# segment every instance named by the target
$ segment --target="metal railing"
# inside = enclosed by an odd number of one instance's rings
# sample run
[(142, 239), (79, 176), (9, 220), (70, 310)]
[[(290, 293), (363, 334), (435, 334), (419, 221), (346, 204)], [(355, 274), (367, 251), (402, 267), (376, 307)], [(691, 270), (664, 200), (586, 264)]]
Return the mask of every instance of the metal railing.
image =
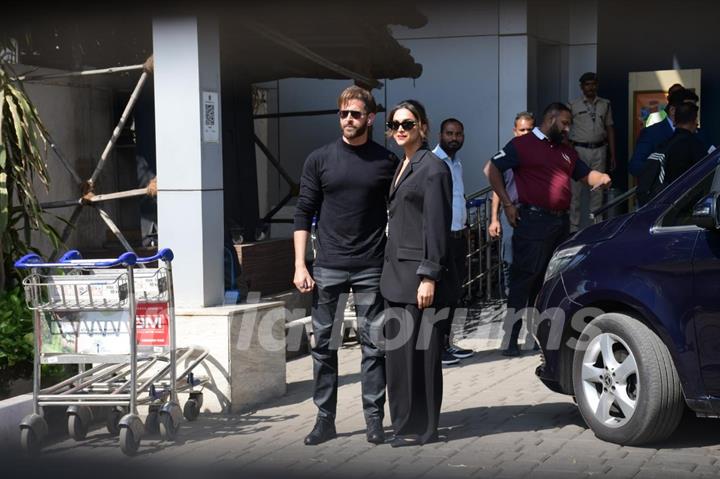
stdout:
[(502, 271), (501, 248), (499, 238), (492, 238), (489, 233), (489, 225), (491, 217), (491, 208), (492, 190), (489, 186), (472, 194), (467, 197), (468, 219), (467, 249), (465, 265), (466, 271), (463, 287), (466, 301), (471, 301), (477, 297), (484, 297), (488, 301), (492, 300), (494, 288), (500, 295), (502, 280)]

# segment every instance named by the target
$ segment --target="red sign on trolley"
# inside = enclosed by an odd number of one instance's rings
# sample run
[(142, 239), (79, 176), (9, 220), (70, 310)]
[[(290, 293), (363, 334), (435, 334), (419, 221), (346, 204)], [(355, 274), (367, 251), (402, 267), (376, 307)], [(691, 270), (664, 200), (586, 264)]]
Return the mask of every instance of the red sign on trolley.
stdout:
[(136, 338), (138, 346), (146, 346), (165, 347), (169, 346), (169, 322), (168, 303), (165, 302), (151, 303), (138, 303), (136, 311)]

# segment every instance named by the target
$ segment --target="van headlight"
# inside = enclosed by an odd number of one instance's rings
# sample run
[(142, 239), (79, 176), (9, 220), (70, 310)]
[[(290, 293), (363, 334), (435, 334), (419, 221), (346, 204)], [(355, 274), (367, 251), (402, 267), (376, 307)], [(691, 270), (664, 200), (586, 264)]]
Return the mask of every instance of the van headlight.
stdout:
[(585, 256), (582, 252), (586, 245), (579, 245), (557, 251), (552, 257), (548, 265), (545, 276), (544, 281), (547, 281), (558, 274), (562, 273), (572, 265), (579, 263)]

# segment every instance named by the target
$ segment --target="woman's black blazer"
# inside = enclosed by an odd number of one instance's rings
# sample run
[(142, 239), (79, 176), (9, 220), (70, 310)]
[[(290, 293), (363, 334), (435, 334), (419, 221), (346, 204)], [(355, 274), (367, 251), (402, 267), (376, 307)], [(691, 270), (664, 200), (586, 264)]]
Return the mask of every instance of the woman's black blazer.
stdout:
[(452, 177), (448, 166), (424, 146), (414, 154), (408, 166), (395, 186), (402, 163), (398, 167), (390, 189), (389, 198), (388, 236), (381, 280), (381, 292), (384, 298), (392, 302), (417, 304), (417, 290), (423, 276), (436, 280), (435, 306), (443, 305), (444, 298), (451, 297), (447, 289), (456, 282), (447, 277), (447, 253), (452, 217)]

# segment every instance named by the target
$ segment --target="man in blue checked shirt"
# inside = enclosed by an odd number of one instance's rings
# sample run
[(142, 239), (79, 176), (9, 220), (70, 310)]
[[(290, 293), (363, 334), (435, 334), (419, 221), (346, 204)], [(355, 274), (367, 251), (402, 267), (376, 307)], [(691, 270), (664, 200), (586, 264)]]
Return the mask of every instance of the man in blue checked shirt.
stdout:
[[(439, 143), (432, 152), (445, 162), (449, 167), (452, 174), (453, 190), (453, 213), (450, 238), (449, 251), (450, 264), (454, 267), (458, 283), (454, 289), (457, 293), (456, 297), (451, 298), (451, 304), (456, 304), (460, 299), (465, 269), (466, 245), (465, 233), (467, 216), (462, 173), (462, 164), (457, 152), (462, 148), (464, 141), (464, 127), (461, 121), (454, 118), (448, 118), (441, 122)], [(473, 355), (473, 351), (456, 347), (450, 343), (450, 329), (456, 309), (453, 307), (445, 324), (445, 347), (442, 358), (443, 365), (450, 365), (458, 363), (460, 359), (468, 358)]]

